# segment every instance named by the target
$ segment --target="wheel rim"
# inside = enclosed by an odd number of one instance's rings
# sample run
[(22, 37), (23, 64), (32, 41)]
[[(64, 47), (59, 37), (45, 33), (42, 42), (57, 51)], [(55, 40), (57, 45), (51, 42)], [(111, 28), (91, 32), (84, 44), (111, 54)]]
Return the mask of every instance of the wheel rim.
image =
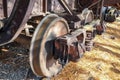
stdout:
[[(41, 76), (51, 77), (55, 75), (60, 71), (61, 71), (62, 67), (62, 65), (58, 63), (58, 61), (54, 59), (53, 53), (52, 49), (53, 51), (53, 45), (52, 47), (53, 40), (57, 37), (61, 36), (67, 33), (68, 33), (68, 26), (65, 20), (64, 19), (59, 17), (55, 15), (49, 15), (45, 17), (41, 23), (41, 25), (39, 25), (35, 31), (35, 33), (32, 40), (31, 44), (30, 53), (30, 61), (31, 67), (33, 71), (36, 75)], [(37, 43), (36, 41), (37, 39)], [(39, 46), (38, 44), (39, 42)]]

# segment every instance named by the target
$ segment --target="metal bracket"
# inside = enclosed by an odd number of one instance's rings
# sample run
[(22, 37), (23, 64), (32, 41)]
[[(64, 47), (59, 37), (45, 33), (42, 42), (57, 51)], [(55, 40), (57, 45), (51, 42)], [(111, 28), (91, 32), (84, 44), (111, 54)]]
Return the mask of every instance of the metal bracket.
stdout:
[(80, 30), (77, 30), (73, 32), (71, 32), (71, 33), (58, 38), (55, 40), (54, 45), (55, 46), (54, 57), (57, 59), (61, 58), (62, 60), (65, 56), (69, 56), (68, 57), (70, 61), (75, 61), (79, 60), (84, 53), (85, 51), (84, 42), (85, 44), (86, 31), (84, 30), (78, 29)]

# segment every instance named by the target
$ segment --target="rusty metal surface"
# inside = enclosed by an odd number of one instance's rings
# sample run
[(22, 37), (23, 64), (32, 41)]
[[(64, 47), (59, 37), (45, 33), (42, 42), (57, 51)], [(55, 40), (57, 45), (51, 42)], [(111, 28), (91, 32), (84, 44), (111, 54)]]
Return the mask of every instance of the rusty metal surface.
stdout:
[(7, 6), (8, 2), (7, 4), (7, 0), (2, 0), (3, 4), (3, 7), (4, 17), (8, 18), (6, 17), (8, 17)]
[(85, 37), (86, 32), (84, 30), (78, 29), (80, 30), (77, 30), (71, 33), (58, 38), (55, 40), (55, 51), (54, 56), (56, 59), (60, 59), (61, 60), (62, 65), (63, 64), (65, 63), (62, 63), (63, 61), (67, 60), (67, 57), (69, 61), (78, 61), (82, 56), (85, 52), (85, 44), (84, 46), (85, 42), (85, 39), (86, 35)]
[(117, 4), (118, 3), (120, 3), (120, 0), (105, 0), (104, 5), (107, 6), (113, 6), (118, 7)]

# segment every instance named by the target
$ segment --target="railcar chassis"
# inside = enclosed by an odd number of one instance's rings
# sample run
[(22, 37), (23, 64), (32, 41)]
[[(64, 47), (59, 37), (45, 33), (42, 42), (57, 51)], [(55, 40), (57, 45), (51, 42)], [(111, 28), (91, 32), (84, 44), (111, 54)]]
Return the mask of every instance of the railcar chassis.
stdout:
[[(93, 45), (93, 41), (92, 41), (96, 34), (102, 34), (105, 30), (106, 24), (105, 26), (104, 17), (105, 11), (102, 10), (103, 6), (107, 6), (111, 5), (116, 7), (119, 8), (120, 6), (119, 7), (120, 0), (116, 0), (112, 1), (114, 3), (110, 3), (109, 0), (81, 0), (39, 0), (40, 9), (39, 14), (40, 20), (39, 24), (35, 27), (32, 23), (31, 25), (36, 29), (33, 31), (30, 49), (30, 65), (34, 73), (39, 76), (43, 76), (50, 77), (54, 76), (60, 72), (65, 65), (66, 64), (70, 61), (76, 62), (77, 61), (82, 57), (85, 52), (86, 51), (90, 51)], [(30, 15), (32, 11), (33, 7), (35, 3), (35, 0), (13, 0), (15, 1), (14, 6), (12, 10), (10, 15), (8, 15), (7, 0), (2, 0), (3, 4), (3, 8), (4, 18), (0, 20), (0, 46), (7, 44), (15, 40), (21, 32), (25, 28), (24, 26), (28, 21), (29, 23), (30, 16), (35, 17), (32, 15)], [(85, 4), (88, 3), (90, 4)]]

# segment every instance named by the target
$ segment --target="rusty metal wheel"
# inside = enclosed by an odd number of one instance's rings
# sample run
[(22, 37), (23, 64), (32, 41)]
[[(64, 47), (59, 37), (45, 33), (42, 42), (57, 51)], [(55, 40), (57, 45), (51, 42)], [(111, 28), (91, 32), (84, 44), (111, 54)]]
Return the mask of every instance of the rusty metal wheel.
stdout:
[(54, 76), (58, 73), (60, 72), (63, 67), (62, 64), (60, 64), (58, 60), (54, 59), (54, 55), (53, 52), (54, 54), (53, 40), (57, 38), (55, 37), (58, 37), (68, 33), (69, 31), (67, 22), (62, 18), (57, 16), (58, 15), (51, 14), (49, 15), (44, 18), (43, 19), (40, 23), (36, 29), (31, 42), (30, 53), (30, 64), (33, 71), (36, 75), (41, 76), (50, 77)]
[(10, 0), (14, 2), (13, 5), (12, 3), (13, 8), (11, 8), (9, 16), (7, 13), (7, 8), (8, 10), (7, 3), (8, 0), (3, 0), (4, 4), (4, 14), (6, 18), (5, 21), (3, 20), (0, 22), (5, 23), (1, 26), (0, 33), (0, 46), (4, 45), (11, 42), (16, 39), (21, 32), (24, 28), (24, 26), (28, 20), (30, 16), (30, 14), (32, 11), (35, 1), (36, 0)]

